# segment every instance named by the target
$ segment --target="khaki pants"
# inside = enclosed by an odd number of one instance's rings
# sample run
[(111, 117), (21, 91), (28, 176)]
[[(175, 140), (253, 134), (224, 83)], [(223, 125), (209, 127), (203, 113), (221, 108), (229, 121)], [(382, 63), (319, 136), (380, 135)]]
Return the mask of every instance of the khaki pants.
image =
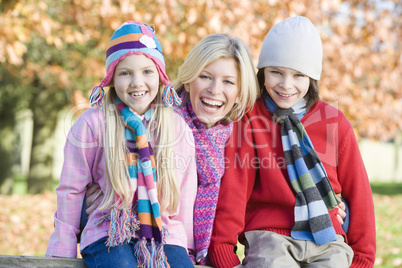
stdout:
[(247, 241), (245, 248), (245, 257), (242, 263), (235, 267), (247, 267), (258, 268), (262, 267), (285, 268), (303, 267), (316, 268), (321, 268), (325, 267), (332, 268), (346, 268), (351, 265), (354, 253), (350, 246), (345, 243), (343, 236), (337, 234), (337, 241), (331, 242), (321, 246), (317, 246), (314, 242), (310, 241), (295, 240), (289, 236), (280, 235), (269, 231), (251, 231), (244, 233)]

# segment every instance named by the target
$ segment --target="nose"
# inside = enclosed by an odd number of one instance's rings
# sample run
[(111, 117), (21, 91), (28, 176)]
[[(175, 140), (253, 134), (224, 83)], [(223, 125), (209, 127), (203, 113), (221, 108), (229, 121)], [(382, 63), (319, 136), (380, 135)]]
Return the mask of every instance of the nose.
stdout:
[(288, 90), (286, 89), (291, 89), (293, 86), (293, 80), (291, 76), (289, 75), (283, 75), (281, 80), (280, 85), (283, 89)]
[(136, 74), (132, 74), (130, 86), (133, 88), (136, 88), (141, 87), (143, 80), (141, 75)]
[(214, 95), (215, 95), (219, 94), (222, 90), (221, 82), (218, 80), (216, 79), (212, 81), (208, 89), (208, 93), (209, 92)]

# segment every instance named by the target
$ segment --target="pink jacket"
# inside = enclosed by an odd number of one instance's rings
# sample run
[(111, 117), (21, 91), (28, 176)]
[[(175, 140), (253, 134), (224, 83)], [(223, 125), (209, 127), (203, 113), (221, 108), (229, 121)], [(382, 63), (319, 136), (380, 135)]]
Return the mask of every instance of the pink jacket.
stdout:
[[(77, 235), (79, 231), (80, 218), (84, 195), (87, 188), (93, 183), (98, 183), (103, 191), (105, 190), (105, 157), (103, 143), (105, 128), (105, 117), (103, 111), (97, 108), (92, 108), (85, 111), (74, 124), (69, 131), (64, 150), (64, 163), (58, 188), (56, 189), (57, 197), (57, 210), (54, 216), (55, 224), (55, 229), (49, 240), (46, 256), (51, 257), (62, 257), (75, 258), (77, 254)], [(169, 235), (165, 239), (167, 244), (177, 245), (186, 248), (190, 252), (194, 252), (193, 229), (193, 211), (197, 188), (197, 178), (195, 156), (194, 140), (192, 132), (184, 121), (178, 114), (174, 113), (174, 117), (176, 133), (176, 139), (174, 144), (177, 176), (180, 188), (180, 203), (177, 211), (172, 214), (162, 212), (162, 224), (168, 231)], [(98, 228), (93, 224), (103, 215), (110, 212), (97, 210), (90, 215), (88, 222), (81, 235), (80, 247), (81, 251), (90, 244), (108, 235), (108, 224), (104, 224)]]

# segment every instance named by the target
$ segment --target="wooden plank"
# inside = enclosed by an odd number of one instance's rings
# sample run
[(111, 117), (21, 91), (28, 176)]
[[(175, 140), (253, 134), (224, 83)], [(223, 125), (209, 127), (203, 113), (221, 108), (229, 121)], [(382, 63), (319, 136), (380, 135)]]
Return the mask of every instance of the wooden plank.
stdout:
[[(51, 268), (55, 267), (72, 268), (87, 268), (87, 267), (82, 259), (56, 258), (41, 257), (31, 256), (4, 255), (0, 255), (0, 268)], [(195, 268), (206, 268), (210, 266), (202, 266), (196, 265)]]
[(87, 267), (82, 259), (55, 258), (40, 257), (30, 256), (24, 256), (4, 255), (0, 255), (0, 268), (12, 268), (16, 267), (23, 268), (42, 268), (40, 267), (46, 268), (54, 267), (77, 268), (85, 268)]

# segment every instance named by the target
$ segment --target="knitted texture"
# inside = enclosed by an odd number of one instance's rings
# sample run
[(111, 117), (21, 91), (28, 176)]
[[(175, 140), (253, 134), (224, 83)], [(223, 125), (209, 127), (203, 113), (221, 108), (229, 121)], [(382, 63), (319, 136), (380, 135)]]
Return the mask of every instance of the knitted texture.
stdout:
[(323, 245), (331, 241), (336, 241), (336, 234), (327, 209), (332, 209), (339, 204), (328, 178), (327, 174), (300, 120), (306, 113), (304, 97), (294, 107), (287, 109), (283, 109), (279, 108), (269, 95), (265, 93), (265, 106), (274, 116), (274, 120), (281, 125), (281, 140), (290, 181), (293, 188), (296, 193), (295, 214), (295, 224), (292, 229), (291, 235), (294, 239), (314, 241), (319, 246)]
[(164, 58), (161, 45), (156, 37), (154, 28), (148, 25), (133, 21), (127, 21), (122, 24), (114, 33), (109, 41), (106, 53), (106, 75), (98, 86), (94, 88), (90, 97), (90, 105), (103, 107), (103, 102), (104, 92), (103, 88), (110, 85), (114, 75), (114, 71), (118, 63), (128, 56), (135, 54), (140, 55), (144, 55), (153, 61), (158, 71), (161, 82), (166, 86), (164, 92), (163, 105), (171, 107), (173, 102), (174, 102), (180, 105), (181, 101), (177, 96), (175, 90), (171, 87), (171, 83), (166, 73)]
[(323, 50), (320, 35), (315, 27), (308, 18), (300, 16), (293, 16), (295, 17), (290, 17), (274, 25), (267, 34), (262, 45), (257, 66), (258, 70), (268, 66), (284, 67), (296, 70), (316, 80), (320, 80), (322, 69), (322, 64)]
[(189, 101), (186, 105), (178, 107), (176, 111), (180, 114), (193, 132), (196, 150), (196, 159), (198, 178), (198, 186), (194, 210), (194, 237), (197, 254), (196, 259), (199, 264), (204, 265), (210, 264), (207, 257), (208, 249), (210, 242), (215, 215), (219, 192), (221, 179), (225, 171), (224, 162), (224, 157), (225, 145), (231, 134), (233, 129), (233, 123), (227, 125), (223, 125), (219, 123), (215, 126), (211, 128), (206, 128), (202, 122), (197, 117)]

